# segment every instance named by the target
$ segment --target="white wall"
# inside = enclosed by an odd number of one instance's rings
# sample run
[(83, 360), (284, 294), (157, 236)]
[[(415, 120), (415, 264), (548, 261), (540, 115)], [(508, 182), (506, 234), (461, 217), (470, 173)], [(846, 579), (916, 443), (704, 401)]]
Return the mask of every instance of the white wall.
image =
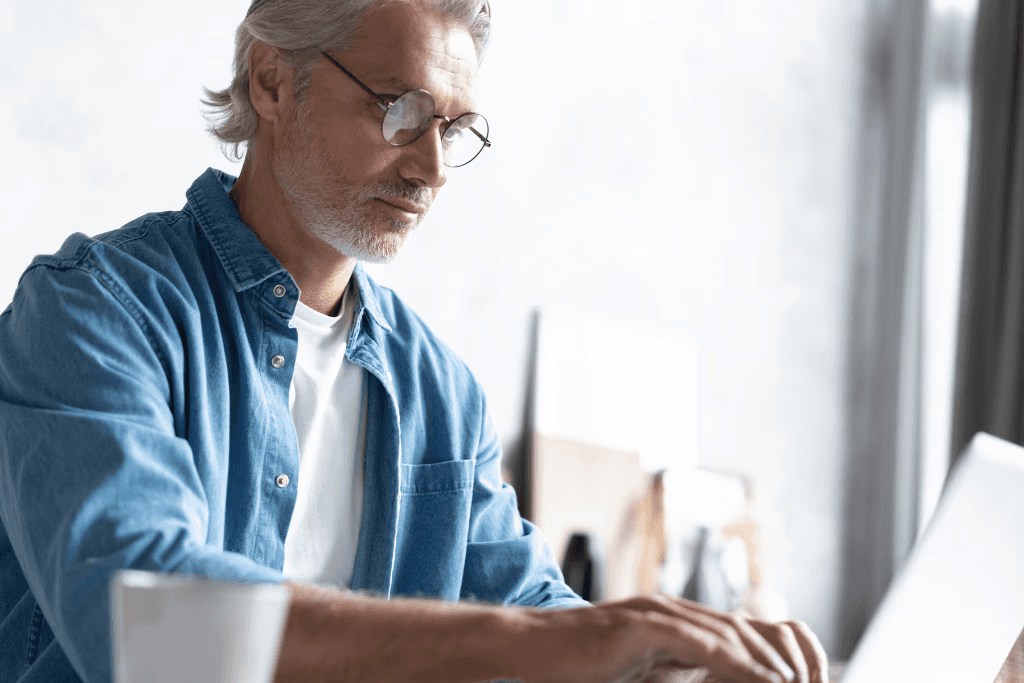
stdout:
[[(781, 515), (786, 541), (775, 549), (770, 577), (789, 601), (792, 615), (809, 621), (831, 651), (838, 641), (843, 371), (852, 206), (864, 1), (808, 0), (792, 3), (637, 0), (620, 6), (588, 0), (495, 0), (495, 37), (482, 72), (481, 108), (491, 121), (494, 147), (465, 169), (456, 170), (427, 222), (412, 236), (397, 264), (371, 272), (398, 290), (471, 365), (488, 391), (495, 423), (511, 448), (521, 437), (530, 310), (550, 304), (691, 340), (700, 358), (700, 456), (704, 465), (749, 473)], [(54, 251), (70, 231), (105, 232), (146, 211), (180, 208), (186, 187), (208, 164), (232, 170), (204, 133), (197, 102), (202, 84), (220, 87), (228, 80), (232, 34), (248, 2), (183, 0), (172, 5), (115, 0), (82, 3), (17, 0), (0, 5), (0, 114), (3, 248), (0, 252), (0, 301), (11, 299), (17, 276), (35, 253)], [(630, 364), (628, 349), (608, 362)]]
[[(851, 225), (863, 3), (819, 0), (787, 4), (749, 1), (725, 3), (639, 0), (626, 15), (593, 9), (595, 2), (516, 1), (497, 4), (495, 42), (483, 69), (485, 113), (491, 118), (495, 146), (452, 184), (440, 209), (408, 244), (399, 264), (373, 273), (402, 292), (473, 367), (489, 392), (498, 427), (510, 443), (521, 425), (529, 310), (551, 304), (691, 340), (700, 357), (700, 458), (708, 466), (750, 473), (783, 518), (785, 541), (776, 547), (773, 580), (789, 601), (793, 615), (809, 621), (830, 648), (837, 640), (840, 547), (843, 357), (849, 271), (847, 241)], [(675, 125), (659, 120), (659, 107), (677, 117)], [(613, 362), (631, 362), (627, 350)]]

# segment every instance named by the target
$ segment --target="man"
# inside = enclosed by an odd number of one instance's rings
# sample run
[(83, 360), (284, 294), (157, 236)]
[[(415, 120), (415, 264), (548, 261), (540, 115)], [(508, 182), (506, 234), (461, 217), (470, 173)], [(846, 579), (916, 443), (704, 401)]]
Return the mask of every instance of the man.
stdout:
[[(239, 179), (209, 171), (196, 181), (181, 212), (149, 215), (99, 239), (73, 235), (57, 254), (34, 260), (0, 326), (0, 681), (110, 681), (108, 579), (121, 566), (193, 574), (224, 580), (289, 583), (292, 599), (277, 672), (279, 681), (606, 681), (653, 664), (707, 667), (735, 681), (824, 681), (825, 656), (805, 625), (762, 623), (661, 596), (591, 607), (571, 593), (536, 530), (517, 515), (514, 493), (499, 480), (500, 453), (481, 390), (465, 367), (392, 292), (374, 284), (356, 264), (391, 259), (447, 180), (448, 168), (469, 161), (491, 142), (485, 118), (473, 114), (476, 68), (489, 31), (490, 9), (479, 1), (256, 0), (238, 33), (236, 77), (228, 91), (209, 95), (222, 117), (214, 132), (226, 143), (247, 144)], [(311, 587), (311, 581), (353, 590)]]

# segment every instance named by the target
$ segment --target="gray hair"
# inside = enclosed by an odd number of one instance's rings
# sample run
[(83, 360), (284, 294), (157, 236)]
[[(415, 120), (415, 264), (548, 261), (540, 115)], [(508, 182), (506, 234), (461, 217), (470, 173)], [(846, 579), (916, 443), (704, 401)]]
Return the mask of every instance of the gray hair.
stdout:
[(220, 141), (224, 152), (229, 158), (242, 159), (241, 145), (254, 145), (258, 116), (250, 101), (249, 76), (249, 55), (257, 40), (280, 48), (295, 71), (295, 93), (299, 102), (310, 83), (312, 71), (322, 51), (342, 51), (352, 46), (359, 23), (367, 11), (382, 7), (392, 2), (420, 1), (444, 17), (469, 31), (480, 63), (490, 38), (490, 2), (485, 0), (254, 0), (247, 15), (236, 31), (232, 82), (227, 88), (217, 91), (206, 88), (202, 103), (211, 109), (206, 115), (209, 132)]

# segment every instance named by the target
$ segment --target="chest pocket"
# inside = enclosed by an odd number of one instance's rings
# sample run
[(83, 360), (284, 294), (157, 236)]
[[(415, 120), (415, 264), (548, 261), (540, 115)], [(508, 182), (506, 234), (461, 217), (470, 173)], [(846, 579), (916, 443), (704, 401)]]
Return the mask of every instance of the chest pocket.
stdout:
[(394, 594), (427, 596), (455, 600), (460, 594), (468, 536), (475, 468), (473, 459), (438, 463), (413, 465), (401, 464), (400, 502), (394, 585)]
[(455, 493), (465, 489), (472, 489), (475, 461), (471, 460), (459, 460), (439, 463), (410, 465), (401, 463), (400, 476), (400, 489), (403, 495), (423, 495)]

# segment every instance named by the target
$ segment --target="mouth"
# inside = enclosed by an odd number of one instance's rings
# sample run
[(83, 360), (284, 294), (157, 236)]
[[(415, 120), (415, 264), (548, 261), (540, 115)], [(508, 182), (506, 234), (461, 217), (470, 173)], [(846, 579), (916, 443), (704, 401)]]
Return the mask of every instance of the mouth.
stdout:
[(417, 221), (428, 210), (429, 205), (420, 204), (408, 199), (394, 197), (390, 197), (386, 200), (378, 197), (375, 200), (401, 214), (407, 222)]

